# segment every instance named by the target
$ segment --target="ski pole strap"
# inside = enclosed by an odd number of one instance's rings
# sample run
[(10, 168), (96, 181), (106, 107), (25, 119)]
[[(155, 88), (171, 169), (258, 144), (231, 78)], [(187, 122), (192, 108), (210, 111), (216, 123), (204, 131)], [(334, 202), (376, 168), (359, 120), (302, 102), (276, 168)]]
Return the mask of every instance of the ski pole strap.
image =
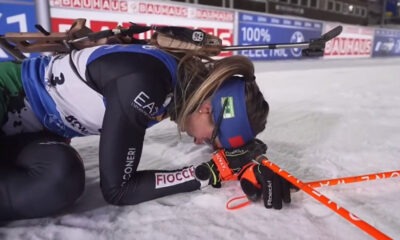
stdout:
[(251, 204), (251, 202), (247, 197), (246, 195), (242, 195), (242, 196), (235, 197), (229, 200), (226, 204), (226, 209), (231, 210), (237, 210), (247, 206)]
[(215, 152), (212, 157), (213, 162), (215, 163), (219, 172), (220, 177), (222, 181), (226, 181), (237, 180), (237, 175), (235, 175), (233, 171), (229, 166), (229, 164), (226, 158), (226, 157), (225, 153), (223, 149), (220, 149)]

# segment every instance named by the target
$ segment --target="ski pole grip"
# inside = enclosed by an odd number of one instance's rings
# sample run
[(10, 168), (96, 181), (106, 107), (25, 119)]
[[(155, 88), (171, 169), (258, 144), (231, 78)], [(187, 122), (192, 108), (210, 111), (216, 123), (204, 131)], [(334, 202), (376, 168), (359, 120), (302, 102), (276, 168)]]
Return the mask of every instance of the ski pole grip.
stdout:
[(314, 49), (306, 48), (308, 49), (303, 49), (302, 52), (302, 56), (309, 57), (322, 57), (324, 55), (324, 51), (321, 49)]

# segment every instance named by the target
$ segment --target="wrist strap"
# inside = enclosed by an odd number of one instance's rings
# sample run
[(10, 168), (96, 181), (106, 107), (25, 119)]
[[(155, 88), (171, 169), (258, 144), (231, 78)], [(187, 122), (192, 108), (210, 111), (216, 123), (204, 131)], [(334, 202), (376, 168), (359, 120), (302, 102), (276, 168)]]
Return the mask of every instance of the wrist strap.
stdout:
[(212, 159), (215, 164), (216, 165), (219, 172), (220, 177), (222, 181), (238, 180), (237, 179), (237, 174), (236, 176), (230, 167), (229, 168), (229, 164), (227, 161), (224, 150), (222, 149), (220, 150), (219, 150), (213, 154)]

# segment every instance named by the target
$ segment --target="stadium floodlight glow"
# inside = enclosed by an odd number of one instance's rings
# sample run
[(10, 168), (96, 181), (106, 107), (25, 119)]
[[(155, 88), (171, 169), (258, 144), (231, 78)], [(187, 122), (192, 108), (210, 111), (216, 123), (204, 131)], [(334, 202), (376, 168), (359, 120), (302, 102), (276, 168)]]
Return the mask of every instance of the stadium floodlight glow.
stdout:
[(354, 6), (350, 4), (348, 7), (349, 12), (352, 12), (354, 8)]

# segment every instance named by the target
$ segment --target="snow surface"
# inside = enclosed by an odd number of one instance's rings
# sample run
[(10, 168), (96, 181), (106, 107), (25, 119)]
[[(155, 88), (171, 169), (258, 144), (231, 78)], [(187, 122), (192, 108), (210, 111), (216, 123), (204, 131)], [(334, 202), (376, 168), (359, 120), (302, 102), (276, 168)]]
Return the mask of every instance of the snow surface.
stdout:
[[(317, 60), (275, 62), (256, 62), (257, 80), (271, 107), (270, 115), (266, 130), (258, 136), (269, 145), (268, 158), (304, 182), (308, 181), (396, 170), (400, 170), (400, 58), (383, 59)], [(370, 236), (303, 192), (292, 193), (292, 203), (279, 211), (265, 209), (261, 202), (236, 211), (229, 211), (224, 207), (228, 200), (242, 194), (237, 182), (226, 183), (221, 190), (209, 187), (199, 191), (174, 195), (132, 206), (120, 207), (107, 205), (103, 199), (99, 188), (98, 151), (98, 136), (74, 139), (73, 143), (84, 159), (87, 177), (86, 190), (79, 202), (71, 209), (56, 217), (11, 222), (0, 228), (0, 239), (83, 239), (87, 240), (118, 239), (314, 239), (371, 239)], [(319, 188), (318, 190), (329, 198), (394, 239), (400, 239), (400, 178), (379, 180)], [(146, 136), (140, 169), (174, 169), (206, 161), (210, 158), (210, 149), (206, 146), (194, 145), (191, 139), (184, 134), (180, 140), (175, 124), (167, 120), (149, 129)]]

